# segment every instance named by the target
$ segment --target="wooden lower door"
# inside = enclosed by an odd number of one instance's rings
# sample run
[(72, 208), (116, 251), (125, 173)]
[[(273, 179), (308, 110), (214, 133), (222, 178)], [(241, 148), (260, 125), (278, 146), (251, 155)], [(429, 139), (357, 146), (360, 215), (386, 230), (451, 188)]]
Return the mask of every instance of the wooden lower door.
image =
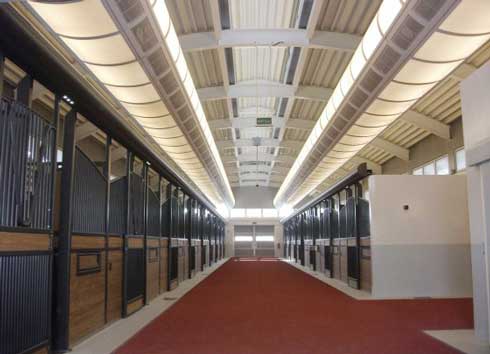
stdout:
[(159, 282), (160, 280), (160, 241), (158, 237), (154, 237), (148, 236), (147, 243), (146, 271), (146, 292), (147, 302), (149, 302), (155, 298), (159, 294), (160, 286)]
[(121, 236), (111, 236), (109, 239), (109, 247), (107, 253), (108, 260), (107, 265), (107, 292), (106, 319), (108, 323), (115, 321), (121, 318), (122, 314), (122, 303), (123, 305), (122, 296), (123, 272), (123, 241)]
[(177, 246), (171, 246), (169, 250), (169, 256), (170, 260), (169, 265), (170, 266), (169, 273), (169, 289), (171, 290), (175, 289), (178, 285), (179, 263), (179, 247)]
[(159, 292), (160, 294), (167, 291), (168, 289), (168, 259), (169, 255), (168, 240), (167, 238), (161, 238), (160, 241), (160, 271)]
[(144, 305), (145, 287), (145, 277), (144, 273), (145, 261), (143, 238), (142, 236), (128, 236), (126, 239), (127, 245), (125, 255), (125, 297), (124, 302), (125, 314), (129, 315), (140, 309)]
[(106, 260), (105, 235), (93, 235), (73, 234), (71, 243), (70, 286), (69, 323), (69, 339), (70, 347), (72, 347), (83, 339), (101, 329), (105, 324), (105, 312)]

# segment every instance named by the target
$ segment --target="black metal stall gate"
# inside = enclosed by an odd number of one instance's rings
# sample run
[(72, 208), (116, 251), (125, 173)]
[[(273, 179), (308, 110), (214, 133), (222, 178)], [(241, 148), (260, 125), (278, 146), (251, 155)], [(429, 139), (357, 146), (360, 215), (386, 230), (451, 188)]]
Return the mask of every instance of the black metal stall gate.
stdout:
[[(356, 171), (328, 190), (294, 214), (283, 221), (287, 237), (293, 244), (293, 258), (305, 266), (305, 245), (316, 245), (318, 240), (327, 241), (321, 250), (317, 247), (311, 248), (308, 255), (312, 266), (316, 268), (316, 253), (320, 251), (323, 255), (322, 263), (325, 271), (332, 277), (338, 277), (338, 273), (343, 272), (342, 277), (350, 286), (361, 289), (361, 250), (369, 247), (361, 244), (361, 239), (369, 237), (370, 233), (369, 208), (369, 202), (362, 198), (363, 192), (360, 181), (371, 174), (365, 164), (361, 164)], [(319, 208), (324, 210), (318, 212)]]
[[(17, 95), (20, 103), (1, 98), (0, 103), (0, 353), (5, 354), (23, 353), (46, 347), (49, 343), (50, 333), (51, 295), (53, 256), (52, 244), (53, 230), (53, 194), (56, 163), (56, 130), (58, 119), (58, 111), (53, 112), (53, 120), (49, 122), (29, 109), (26, 91), (30, 89), (31, 79), (27, 77), (19, 84)], [(0, 53), (0, 66), (4, 63)]]
[[(60, 109), (61, 95), (55, 94), (52, 106), (43, 105), (42, 114), (34, 112), (31, 97), (33, 81), (28, 74), (14, 86), (12, 99), (0, 98), (0, 290), (0, 354), (26, 353), (38, 350), (67, 351), (78, 338), (87, 334), (88, 320), (79, 315), (89, 306), (74, 301), (75, 287), (84, 295), (75, 297), (94, 299), (86, 295), (93, 284), (97, 286), (97, 305), (89, 308), (97, 313), (96, 325), (107, 323), (129, 313), (129, 305), (145, 294), (148, 200), (146, 181), (147, 160), (151, 162), (159, 175), (169, 179), (168, 186), (179, 187), (190, 198), (200, 198), (178, 178), (168, 171), (166, 165), (141, 142), (95, 99), (88, 90), (71, 77), (65, 69), (25, 32), (19, 30), (9, 14), (0, 10), (0, 17), (4, 32), (0, 31), (0, 97), (4, 84), (4, 58), (1, 50), (9, 49), (9, 53), (22, 62), (22, 69), (33, 69), (42, 76), (46, 88), (54, 92), (71, 93), (77, 104), (63, 115), (63, 146), (60, 178), (57, 183), (57, 134), (61, 116)], [(88, 157), (76, 143), (77, 116), (79, 108), (91, 122), (101, 126), (106, 136), (105, 167)], [(144, 156), (143, 169), (137, 170), (128, 162), (126, 176), (110, 181), (111, 141), (113, 136), (127, 143), (127, 161), (133, 161), (133, 150)], [(169, 208), (170, 218), (167, 214), (158, 229), (169, 242), (176, 223)], [(206, 215), (213, 215), (215, 224), (223, 224), (206, 205), (206, 200), (195, 206), (199, 209), (197, 225), (202, 225)], [(22, 50), (17, 50), (11, 38), (22, 38)], [(204, 234), (211, 239), (210, 231), (201, 229), (198, 234), (201, 241)], [(119, 264), (123, 270), (120, 275), (110, 274)], [(64, 80), (53, 80), (46, 72), (55, 73)], [(173, 272), (174, 265), (169, 263), (168, 272)], [(177, 257), (167, 257), (170, 262)]]

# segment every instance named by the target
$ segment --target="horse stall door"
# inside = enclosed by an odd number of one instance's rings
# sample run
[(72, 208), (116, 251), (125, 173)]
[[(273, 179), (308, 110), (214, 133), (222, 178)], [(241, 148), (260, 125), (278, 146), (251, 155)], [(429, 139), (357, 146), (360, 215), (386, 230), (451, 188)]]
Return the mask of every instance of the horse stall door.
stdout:
[(178, 285), (178, 281), (179, 255), (179, 248), (176, 243), (177, 239), (171, 239), (172, 243), (171, 244), (169, 255), (170, 259), (169, 266), (170, 264), (169, 275), (169, 290), (171, 290), (175, 289)]
[(54, 171), (53, 151), (56, 131), (55, 127), (23, 105), (1, 99), (0, 104), (0, 292), (0, 353), (48, 352), (51, 297), (51, 279), (53, 259), (51, 218), (52, 186)]
[(182, 243), (184, 241), (180, 240), (179, 239), (178, 256), (178, 283), (182, 283), (185, 279), (185, 248)]
[(128, 205), (129, 209), (127, 226), (125, 264), (124, 262), (125, 278), (125, 291), (126, 296), (124, 300), (125, 306), (125, 314), (129, 315), (140, 309), (144, 305), (145, 301), (146, 282), (145, 279), (145, 246), (144, 242), (145, 224), (145, 193), (146, 189), (145, 170), (145, 163), (139, 159), (131, 157), (129, 165), (129, 201)]
[(159, 238), (149, 238), (147, 241), (147, 281), (146, 288), (147, 300), (148, 302), (154, 299), (159, 293), (159, 281), (160, 261), (160, 257)]
[(73, 192), (72, 233), (70, 265), (69, 334), (70, 348), (86, 337), (100, 329), (105, 325), (106, 277), (106, 233), (105, 226), (106, 180), (100, 167), (104, 157), (104, 146), (97, 141), (89, 140), (76, 147)]
[(189, 278), (189, 268), (190, 264), (189, 259), (190, 256), (189, 251), (188, 240), (184, 240), (182, 241), (183, 245), (183, 248), (182, 246), (183, 252), (183, 280), (185, 280)]
[(168, 285), (168, 256), (169, 258), (168, 251), (169, 251), (168, 244), (168, 239), (166, 238), (161, 238), (160, 241), (160, 278), (159, 285), (160, 287), (159, 292), (160, 294), (167, 291)]
[(207, 240), (204, 240), (203, 243), (201, 251), (201, 264), (203, 272), (207, 267), (209, 263), (209, 259), (208, 261), (209, 255), (209, 244)]
[[(124, 243), (126, 208), (127, 178), (124, 174), (126, 173), (124, 167), (126, 163), (126, 159), (119, 159), (111, 168), (111, 174), (116, 177), (111, 181), (110, 190), (109, 236), (108, 245), (108, 255), (107, 304), (107, 311), (106, 316), (108, 324), (109, 323), (121, 318), (123, 307), (123, 273)], [(117, 147), (117, 149), (122, 149), (122, 147)]]
[(197, 248), (195, 244), (194, 239), (191, 239), (191, 245), (189, 248), (189, 272), (190, 278), (193, 278), (195, 276), (196, 272), (196, 248)]
[(161, 192), (161, 184), (160, 175), (149, 167), (147, 177), (147, 225), (146, 229), (147, 239), (146, 272), (146, 295), (147, 303), (154, 299), (160, 293), (160, 271), (161, 253), (160, 244), (161, 222), (161, 208), (160, 204)]
[(108, 262), (108, 276), (107, 283), (108, 281), (107, 294), (107, 312), (106, 317), (108, 323), (112, 322), (121, 318), (122, 312), (122, 289), (123, 267), (123, 241), (121, 237), (117, 236), (111, 236), (109, 239)]
[(200, 244), (199, 240), (196, 240), (196, 246), (194, 247), (195, 259), (195, 268), (194, 272), (197, 273), (201, 271), (202, 257), (202, 248)]

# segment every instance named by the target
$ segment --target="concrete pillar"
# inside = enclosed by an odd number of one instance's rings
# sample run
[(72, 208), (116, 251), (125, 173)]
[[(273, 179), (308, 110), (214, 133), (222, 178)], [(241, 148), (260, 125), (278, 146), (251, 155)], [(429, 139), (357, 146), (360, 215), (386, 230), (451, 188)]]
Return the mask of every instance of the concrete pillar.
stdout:
[(490, 247), (490, 63), (487, 64), (474, 72), (461, 83), (461, 92), (464, 136), (467, 166), (468, 196), (470, 228), (472, 251), (472, 268), (473, 286), (475, 331), (476, 337), (489, 343), (490, 335), (489, 325), (490, 315), (490, 300), (489, 296), (490, 276), (489, 263)]

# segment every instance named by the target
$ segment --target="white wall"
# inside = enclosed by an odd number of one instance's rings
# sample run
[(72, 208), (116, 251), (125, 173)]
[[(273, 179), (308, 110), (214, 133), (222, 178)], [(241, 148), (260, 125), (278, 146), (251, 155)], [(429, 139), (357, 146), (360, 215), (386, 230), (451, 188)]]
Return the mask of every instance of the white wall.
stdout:
[(247, 187), (243, 187), (233, 188), (233, 192), (235, 199), (235, 203), (234, 208), (275, 208), (273, 205), (273, 200), (278, 190), (277, 188), (265, 187), (258, 187), (251, 186)]
[[(255, 225), (274, 225), (274, 229), (275, 257), (283, 257), (283, 227), (277, 218), (271, 219), (263, 218), (265, 219), (235, 219), (229, 220), (226, 224), (226, 230), (225, 243), (226, 253), (227, 257), (234, 256), (234, 225), (251, 225), (255, 222)], [(280, 249), (276, 248), (279, 243), (280, 245)]]
[(490, 281), (489, 259), (490, 245), (490, 199), (490, 69), (490, 63), (487, 63), (463, 81), (460, 89), (461, 95), (467, 168), (469, 201), (472, 260), (473, 284), (474, 296), (473, 300), (475, 333), (479, 339), (490, 342), (490, 330), (489, 326), (490, 318)]
[[(381, 175), (369, 177), (369, 192), (371, 207), (371, 245), (373, 284), (373, 296), (377, 298), (444, 297), (472, 297), (472, 287), (466, 183), (466, 175), (442, 176)], [(409, 209), (404, 211), (404, 205), (408, 205)]]

